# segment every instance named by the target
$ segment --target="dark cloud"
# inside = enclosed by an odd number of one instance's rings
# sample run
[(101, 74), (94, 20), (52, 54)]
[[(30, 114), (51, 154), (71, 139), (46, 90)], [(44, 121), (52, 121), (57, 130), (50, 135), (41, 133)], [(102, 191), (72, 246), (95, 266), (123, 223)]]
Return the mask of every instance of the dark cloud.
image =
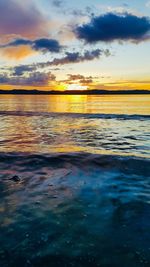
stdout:
[(60, 51), (62, 47), (61, 46), (57, 40), (53, 39), (42, 38), (33, 41), (26, 39), (16, 39), (12, 41), (11, 42), (4, 45), (1, 45), (0, 48), (12, 47), (24, 45), (30, 46), (33, 50), (36, 50), (44, 52), (49, 52), (56, 53)]
[(99, 77), (86, 76), (78, 74), (68, 74), (68, 78), (67, 81), (70, 82), (79, 81), (79, 83), (84, 85), (90, 83), (94, 82), (93, 81), (93, 79), (95, 79)]
[(0, 74), (0, 83), (3, 84), (15, 85), (30, 86), (41, 86), (48, 85), (49, 81), (55, 81), (56, 77), (50, 72), (46, 73), (38, 72), (32, 72), (27, 76), (23, 76), (19, 77), (11, 75), (11, 76), (6, 75), (8, 74)]
[(16, 46), (27, 45), (31, 45), (32, 43), (32, 41), (25, 39), (16, 39), (7, 44), (0, 47), (10, 47), (13, 46), (11, 47)]
[(72, 81), (77, 80), (84, 79), (84, 76), (79, 74), (68, 74), (68, 80), (74, 80)]
[(120, 40), (127, 41), (125, 40), (137, 41), (137, 42), (145, 40), (146, 38), (150, 38), (149, 31), (150, 33), (150, 22), (149, 18), (145, 17), (140, 17), (128, 13), (122, 14), (108, 13), (97, 17), (93, 17), (90, 22), (81, 26), (76, 27), (75, 32), (77, 37), (84, 40), (88, 43), (93, 43), (99, 41), (107, 42), (111, 42), (115, 40)]
[(29, 66), (31, 65), (19, 65), (21, 66), (17, 66), (13, 68), (13, 75), (16, 76), (21, 76), (25, 74), (23, 73), (34, 71), (36, 68), (36, 66), (34, 65)]
[(37, 85), (41, 86), (44, 85), (48, 85), (49, 81), (54, 81), (56, 77), (50, 72), (48, 73), (34, 72), (30, 74), (29, 77), (25, 78), (24, 79), (23, 77), (21, 82), (28, 85)]
[(32, 43), (34, 44), (32, 45), (35, 50), (42, 50), (44, 52), (48, 52), (46, 51), (53, 52), (59, 52), (61, 48), (61, 47), (58, 41), (53, 39), (49, 39), (43, 38), (41, 39), (36, 40)]
[(91, 79), (88, 79), (84, 78), (86, 79), (81, 79), (80, 82), (80, 84), (85, 85), (89, 84), (93, 82), (93, 81), (92, 77)]
[(7, 74), (0, 74), (0, 84), (6, 84), (7, 83), (9, 78), (8, 78)]
[(97, 50), (87, 51), (83, 51), (85, 52), (81, 54), (80, 52), (66, 52), (65, 55), (60, 58), (55, 58), (51, 61), (49, 61), (42, 63), (37, 63), (36, 66), (38, 68), (46, 68), (46, 67), (62, 65), (69, 64), (78, 63), (86, 61), (91, 61), (98, 58), (102, 55), (104, 54), (104, 56), (106, 52), (105, 50), (95, 49)]
[(23, 36), (28, 36), (30, 35), (35, 36), (40, 36), (40, 35), (45, 33), (46, 26), (47, 22), (43, 15), (41, 13), (33, 3), (32, 1), (27, 1), (7, 0), (0, 0), (0, 34), (6, 35), (9, 34), (15, 34)]
[(84, 53), (82, 54), (78, 52), (66, 52), (64, 56), (60, 58), (56, 58), (53, 60), (49, 62), (43, 63), (43, 66), (57, 65), (61, 65), (73, 63), (77, 63), (87, 61), (91, 61), (95, 59), (100, 57), (104, 52), (104, 50), (96, 49), (97, 50), (88, 51), (84, 51)]

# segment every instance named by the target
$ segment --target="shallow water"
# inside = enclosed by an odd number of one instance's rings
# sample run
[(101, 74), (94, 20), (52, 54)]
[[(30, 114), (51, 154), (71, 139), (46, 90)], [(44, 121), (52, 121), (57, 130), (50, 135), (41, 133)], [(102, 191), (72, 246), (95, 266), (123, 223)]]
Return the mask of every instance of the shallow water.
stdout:
[[(91, 266), (114, 267), (126, 266), (137, 267), (150, 266), (150, 192), (149, 135), (150, 96), (138, 96), (66, 96), (0, 96), (0, 223), (0, 238), (1, 242), (0, 253), (0, 266), (7, 267), (34, 266), (32, 267), (65, 266), (87, 267)], [(15, 181), (11, 179), (15, 175), (20, 176), (20, 181)]]

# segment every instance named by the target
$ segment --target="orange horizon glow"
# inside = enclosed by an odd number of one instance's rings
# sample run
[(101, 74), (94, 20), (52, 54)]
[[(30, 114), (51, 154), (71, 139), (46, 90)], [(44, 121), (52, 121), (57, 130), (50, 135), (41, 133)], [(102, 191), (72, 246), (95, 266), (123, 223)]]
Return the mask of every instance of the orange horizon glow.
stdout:
[(133, 82), (135, 83), (127, 82), (119, 82), (111, 83), (99, 84), (89, 85), (91, 86), (76, 84), (64, 84), (66, 83), (58, 84), (57, 82), (53, 84), (45, 86), (34, 85), (30, 86), (24, 85), (17, 85), (1, 84), (0, 87), (1, 90), (11, 90), (15, 89), (31, 90), (38, 89), (36, 90), (51, 91), (73, 91), (78, 90), (76, 91), (82, 90), (80, 91), (97, 90), (115, 90), (113, 91), (122, 90), (150, 90), (150, 83), (144, 83)]

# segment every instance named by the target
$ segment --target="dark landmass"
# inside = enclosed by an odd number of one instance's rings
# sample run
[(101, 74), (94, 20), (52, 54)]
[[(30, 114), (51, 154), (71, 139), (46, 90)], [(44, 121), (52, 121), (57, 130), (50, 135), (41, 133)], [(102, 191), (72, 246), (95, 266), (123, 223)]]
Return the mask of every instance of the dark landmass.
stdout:
[(123, 95), (140, 94), (150, 94), (150, 90), (119, 90), (115, 91), (111, 90), (101, 90), (97, 89), (91, 90), (86, 90), (80, 91), (82, 90), (62, 91), (51, 91), (35, 90), (37, 89), (31, 90), (18, 89), (15, 89), (11, 90), (0, 90), (0, 94), (4, 94), (25, 95)]

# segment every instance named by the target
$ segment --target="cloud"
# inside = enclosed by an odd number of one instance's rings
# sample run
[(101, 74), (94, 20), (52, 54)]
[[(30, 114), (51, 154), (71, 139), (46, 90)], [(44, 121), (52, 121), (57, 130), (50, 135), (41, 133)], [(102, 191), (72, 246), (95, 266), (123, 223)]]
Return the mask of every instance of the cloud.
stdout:
[(27, 1), (7, 0), (0, 0), (0, 34), (2, 35), (6, 35), (13, 34), (20, 35), (26, 37), (36, 36), (40, 36), (46, 33), (47, 32), (46, 28), (47, 22), (45, 17), (44, 19), (44, 16), (31, 1)]
[(23, 39), (19, 38), (21, 39), (16, 39), (4, 45), (1, 45), (0, 48), (14, 47), (25, 46), (30, 46), (33, 50), (45, 52), (49, 52), (56, 53), (60, 51), (62, 47), (61, 46), (57, 40), (53, 39), (43, 38), (31, 41), (32, 40), (24, 39)]
[(87, 79), (85, 78), (80, 80), (80, 84), (85, 85), (93, 83), (93, 79), (91, 78), (88, 79), (87, 77)]
[(60, 58), (56, 58), (53, 60), (45, 63), (41, 63), (41, 68), (42, 66), (44, 67), (53, 65), (58, 66), (56, 65), (61, 65), (73, 63), (77, 63), (87, 61), (91, 61), (98, 58), (103, 54), (105, 54), (105, 50), (95, 49), (96, 50), (88, 51), (84, 51), (84, 53), (74, 52), (66, 52), (64, 56)]
[[(87, 50), (82, 53), (76, 52), (66, 52), (65, 55), (60, 58), (55, 58), (51, 61), (35, 63), (36, 64), (25, 65), (21, 65), (11, 68), (10, 66), (9, 70), (12, 74), (14, 77), (14, 75), (21, 76), (29, 72), (35, 72), (38, 70), (45, 68), (49, 68), (49, 67), (61, 65), (78, 63), (86, 61), (92, 61), (92, 60), (100, 58), (100, 56), (105, 55), (103, 56), (108, 56), (110, 55), (110, 51), (107, 49), (94, 49), (96, 50), (88, 51)], [(70, 75), (71, 79), (83, 79), (84, 77), (83, 75), (75, 75), (68, 74), (68, 76)], [(58, 68), (56, 68), (52, 70), (61, 70)], [(92, 78), (90, 77), (85, 77), (87, 78)]]
[(67, 81), (71, 83), (73, 83), (75, 81), (79, 81), (79, 83), (85, 85), (93, 82), (93, 78), (94, 79), (98, 77), (86, 76), (78, 74), (68, 74), (68, 78), (69, 77)]
[(7, 47), (1, 50), (1, 56), (6, 57), (10, 60), (20, 60), (27, 57), (31, 56), (36, 53), (36, 52), (31, 49), (30, 47), (22, 45), (23, 46), (17, 47)]
[(7, 84), (8, 80), (9, 80), (8, 76), (4, 74), (0, 74), (0, 84)]
[(59, 52), (61, 49), (61, 47), (58, 41), (53, 39), (49, 39), (43, 38), (41, 39), (35, 40), (32, 45), (33, 49), (38, 50), (40, 50), (44, 52)]
[(129, 41), (135, 41), (139, 42), (144, 40), (150, 38), (150, 22), (149, 18), (145, 17), (138, 17), (138, 16), (127, 13), (122, 14), (112, 13), (106, 13), (106, 14), (92, 18), (90, 22), (82, 25), (83, 26), (77, 26), (75, 30), (75, 33), (78, 39), (82, 39), (86, 41), (88, 43), (94, 43), (100, 41), (107, 42), (111, 42), (116, 40)]
[(71, 81), (83, 79), (85, 78), (83, 75), (79, 74), (68, 74), (68, 80), (72, 80)]
[(25, 74), (27, 72), (31, 72), (35, 70), (35, 66), (33, 65), (34, 66), (30, 65), (32, 66), (28, 65), (20, 65), (13, 68), (13, 75), (16, 76), (21, 76)]
[(27, 86), (43, 86), (48, 85), (50, 81), (55, 81), (56, 77), (50, 72), (46, 73), (38, 72), (32, 72), (27, 76), (20, 76), (22, 77), (15, 76), (13, 75), (9, 76), (6, 74), (0, 74), (0, 84), (18, 85)]
[(93, 83), (94, 79), (98, 78), (99, 77), (86, 76), (79, 74), (68, 74), (68, 79), (62, 80), (58, 82), (61, 82), (66, 83), (71, 85), (75, 83), (76, 85), (76, 83), (82, 85), (86, 86)]
[(54, 4), (52, 5), (58, 8), (62, 7), (64, 3), (64, 1), (62, 0), (53, 0), (52, 4)]
[(32, 43), (32, 41), (24, 39), (16, 39), (14, 40), (9, 43), (2, 46), (0, 47), (10, 47), (13, 46), (11, 47), (16, 46), (27, 45), (31, 45)]

